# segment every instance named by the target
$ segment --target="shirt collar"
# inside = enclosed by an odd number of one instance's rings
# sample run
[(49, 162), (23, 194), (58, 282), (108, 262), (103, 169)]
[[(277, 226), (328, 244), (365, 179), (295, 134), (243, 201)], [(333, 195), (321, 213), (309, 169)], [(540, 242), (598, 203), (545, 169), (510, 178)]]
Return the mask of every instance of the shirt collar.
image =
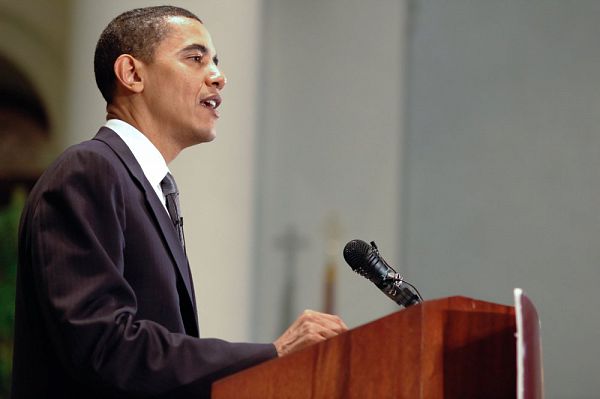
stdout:
[(125, 143), (129, 148), (139, 164), (144, 174), (153, 187), (160, 187), (160, 183), (165, 176), (169, 171), (168, 167), (162, 155), (149, 139), (141, 132), (133, 126), (119, 119), (110, 119), (103, 125), (114, 131)]

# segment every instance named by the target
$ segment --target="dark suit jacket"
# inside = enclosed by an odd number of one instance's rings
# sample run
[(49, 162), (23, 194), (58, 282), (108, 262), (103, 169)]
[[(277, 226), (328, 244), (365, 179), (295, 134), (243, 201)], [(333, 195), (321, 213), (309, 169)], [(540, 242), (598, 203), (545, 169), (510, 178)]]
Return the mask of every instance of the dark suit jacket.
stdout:
[(211, 384), (215, 379), (277, 356), (273, 344), (231, 343), (216, 339), (200, 339), (192, 283), (186, 257), (167, 213), (131, 152), (122, 140), (109, 128), (102, 128), (94, 139), (70, 148), (45, 172), (31, 192), (21, 220), (17, 285), (15, 342), (12, 398), (56, 398), (177, 397), (194, 398), (209, 397)]

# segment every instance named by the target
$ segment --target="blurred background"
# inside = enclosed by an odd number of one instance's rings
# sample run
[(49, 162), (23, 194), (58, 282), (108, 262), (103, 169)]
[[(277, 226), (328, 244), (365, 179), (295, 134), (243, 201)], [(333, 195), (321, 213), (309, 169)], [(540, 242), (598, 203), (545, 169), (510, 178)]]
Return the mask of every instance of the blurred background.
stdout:
[[(170, 1), (197, 13), (212, 33), (227, 80), (217, 141), (186, 150), (170, 165), (180, 185), (190, 261), (193, 270), (203, 337), (214, 336), (236, 341), (272, 341), (305, 308), (338, 312), (351, 328), (398, 310), (395, 304), (345, 265), (341, 253), (350, 239), (375, 240), (385, 258), (429, 299), (457, 295), (511, 305), (513, 287), (523, 288), (537, 306), (541, 318), (546, 398), (597, 398), (600, 391), (600, 315), (597, 288), (600, 277), (600, 2), (593, 0), (451, 0), (303, 0)], [(17, 224), (26, 193), (47, 164), (67, 146), (92, 137), (105, 119), (104, 104), (94, 82), (92, 62), (96, 40), (107, 23), (120, 12), (136, 7), (163, 4), (156, 1), (0, 0), (0, 393), (5, 397), (10, 370)], [(395, 364), (389, 370), (402, 375)]]

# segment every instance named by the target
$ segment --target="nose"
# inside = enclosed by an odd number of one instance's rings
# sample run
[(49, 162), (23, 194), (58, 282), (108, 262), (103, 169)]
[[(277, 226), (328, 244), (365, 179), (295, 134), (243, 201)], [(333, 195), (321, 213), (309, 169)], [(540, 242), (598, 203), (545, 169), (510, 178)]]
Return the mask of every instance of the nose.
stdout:
[(212, 86), (218, 89), (218, 90), (222, 90), (225, 85), (227, 81), (225, 76), (216, 65), (213, 65), (207, 77), (207, 85)]

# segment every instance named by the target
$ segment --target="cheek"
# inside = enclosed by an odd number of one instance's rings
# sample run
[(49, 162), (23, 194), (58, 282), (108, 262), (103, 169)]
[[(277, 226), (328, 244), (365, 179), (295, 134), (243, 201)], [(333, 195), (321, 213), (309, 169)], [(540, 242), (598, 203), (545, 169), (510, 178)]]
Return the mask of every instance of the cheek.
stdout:
[(177, 97), (176, 101), (185, 104), (186, 107), (195, 107), (200, 104), (201, 95), (199, 93), (198, 86), (191, 84), (188, 82), (183, 82), (180, 84), (178, 84), (173, 88)]
[(165, 68), (154, 75), (159, 77), (148, 86), (150, 100), (156, 104), (162, 104), (161, 108), (173, 109), (175, 113), (195, 112), (200, 105), (201, 95), (203, 84), (196, 79), (193, 80), (185, 77), (180, 73), (176, 73)]

